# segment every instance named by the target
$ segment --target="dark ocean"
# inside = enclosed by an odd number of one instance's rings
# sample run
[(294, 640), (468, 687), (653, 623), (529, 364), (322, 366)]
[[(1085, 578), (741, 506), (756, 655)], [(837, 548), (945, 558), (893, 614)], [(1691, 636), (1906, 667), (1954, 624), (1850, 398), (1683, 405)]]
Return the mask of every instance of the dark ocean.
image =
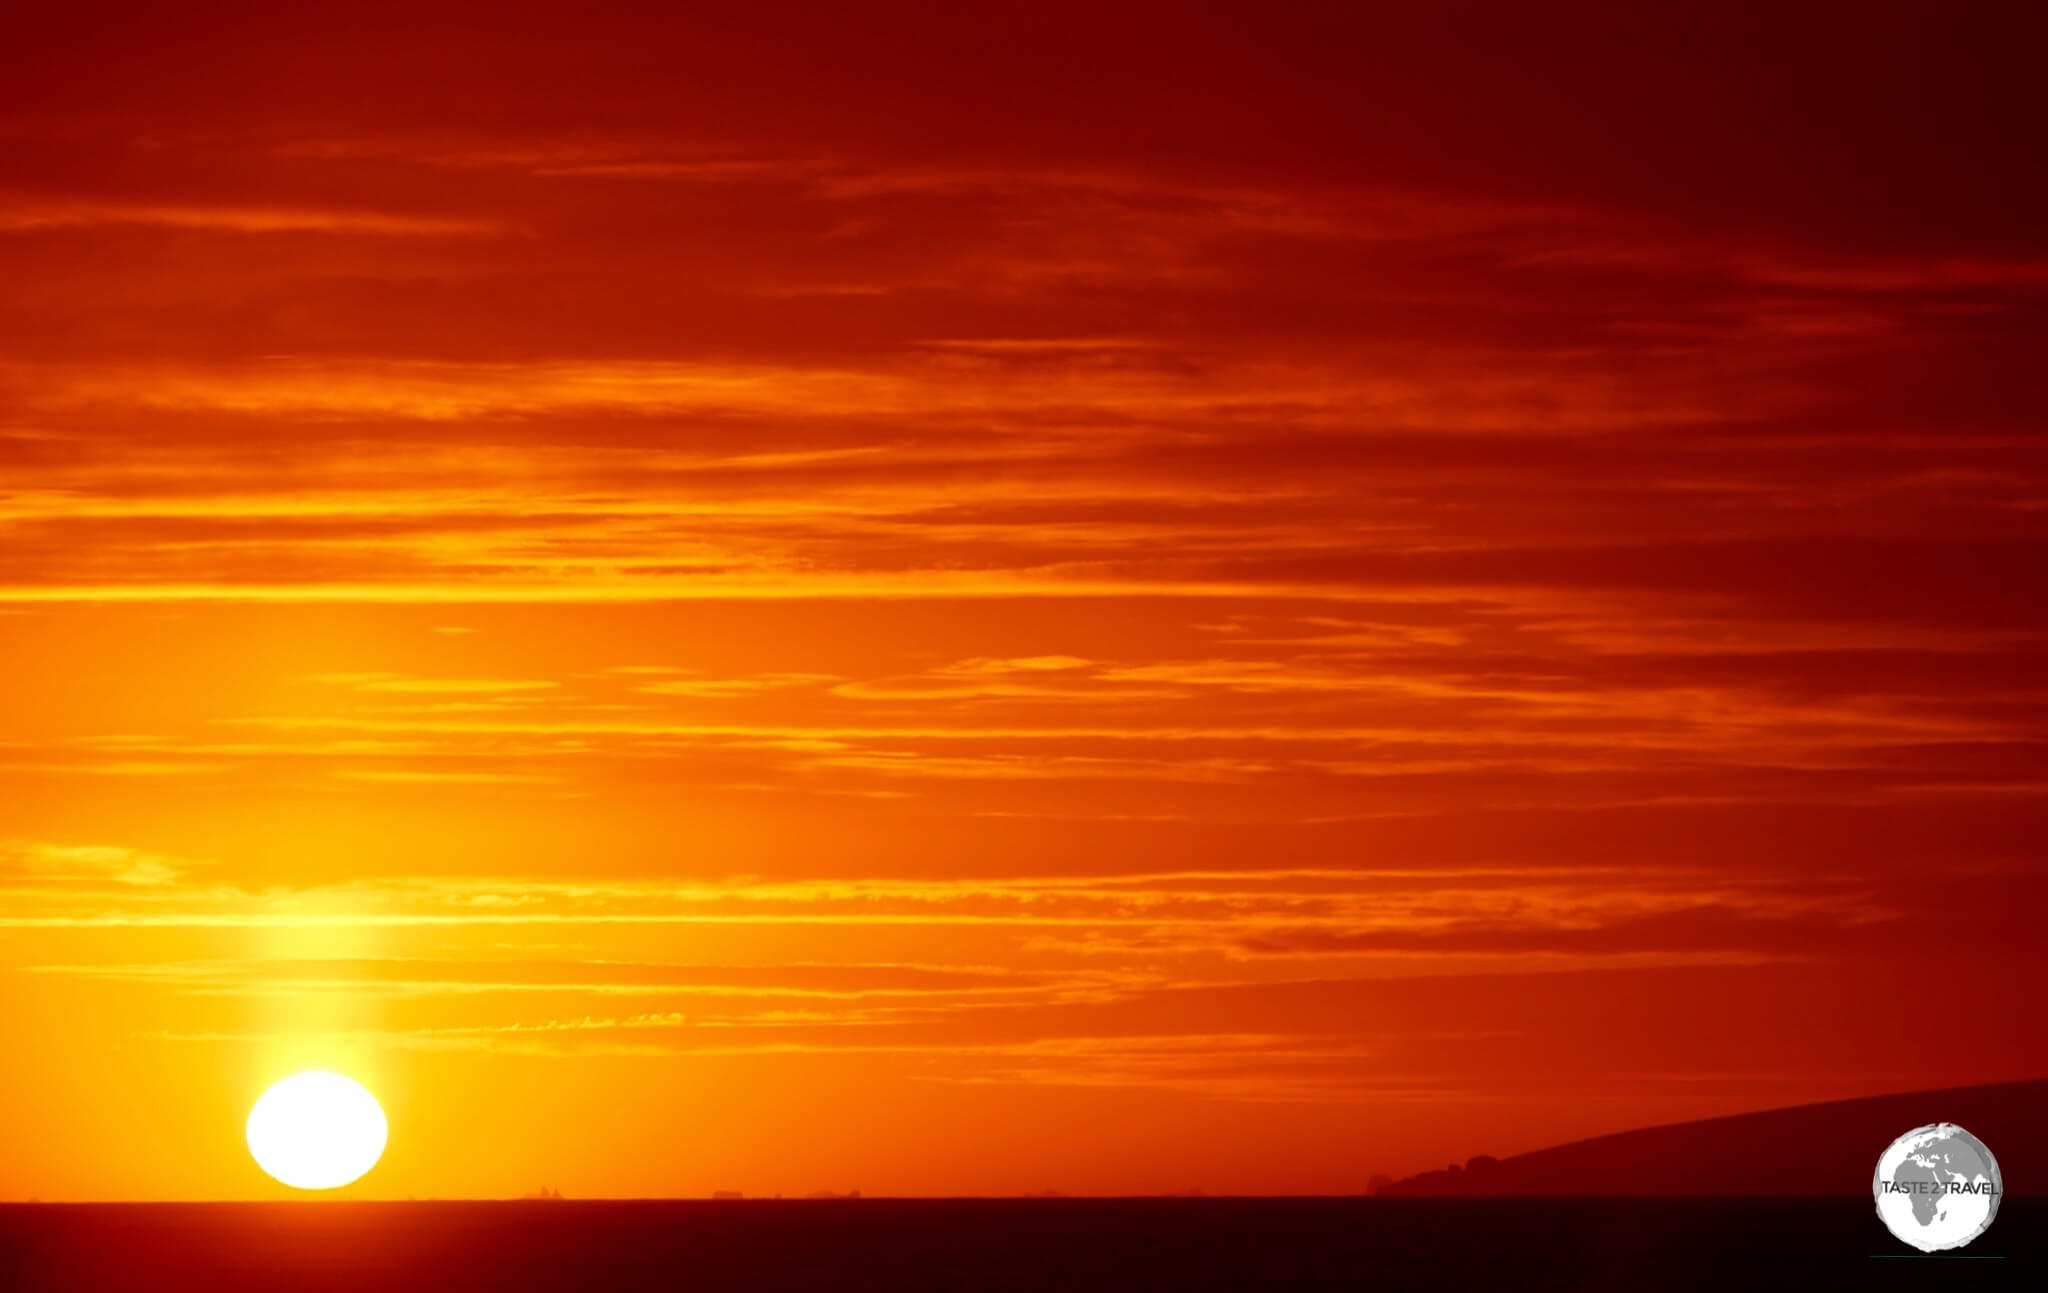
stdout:
[(1095, 1200), (596, 1201), (145, 1205), (11, 1205), (0, 1208), (0, 1284), (8, 1289), (233, 1293), (239, 1290), (409, 1292), (435, 1290), (949, 1290), (1041, 1290), (1544, 1289), (1581, 1290), (2043, 1287), (2043, 1202), (2008, 1198), (1991, 1230), (1957, 1257), (1918, 1257), (1884, 1231), (1867, 1199), (1185, 1199)]

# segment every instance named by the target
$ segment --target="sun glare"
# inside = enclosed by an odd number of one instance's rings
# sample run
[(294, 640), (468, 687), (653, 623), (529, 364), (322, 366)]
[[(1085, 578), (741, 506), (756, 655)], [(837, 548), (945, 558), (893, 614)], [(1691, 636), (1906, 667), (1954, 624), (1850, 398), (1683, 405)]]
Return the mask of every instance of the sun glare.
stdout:
[(265, 1172), (287, 1186), (308, 1190), (334, 1189), (349, 1184), (366, 1174), (379, 1160), (387, 1143), (388, 1123), (375, 1097), (360, 1083), (337, 1073), (309, 1070), (281, 1080), (265, 1091), (251, 1110), (246, 1127), (247, 1142), (254, 1159)]

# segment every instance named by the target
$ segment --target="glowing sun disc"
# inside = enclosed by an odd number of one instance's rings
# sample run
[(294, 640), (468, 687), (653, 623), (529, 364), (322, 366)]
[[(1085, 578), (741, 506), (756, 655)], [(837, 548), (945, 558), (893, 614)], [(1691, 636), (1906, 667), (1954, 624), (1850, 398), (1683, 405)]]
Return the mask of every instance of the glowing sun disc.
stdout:
[(360, 1178), (377, 1163), (387, 1143), (388, 1123), (375, 1097), (359, 1083), (341, 1074), (309, 1070), (280, 1080), (263, 1093), (250, 1112), (246, 1127), (247, 1144), (259, 1167), (286, 1186), (308, 1190), (338, 1189)]

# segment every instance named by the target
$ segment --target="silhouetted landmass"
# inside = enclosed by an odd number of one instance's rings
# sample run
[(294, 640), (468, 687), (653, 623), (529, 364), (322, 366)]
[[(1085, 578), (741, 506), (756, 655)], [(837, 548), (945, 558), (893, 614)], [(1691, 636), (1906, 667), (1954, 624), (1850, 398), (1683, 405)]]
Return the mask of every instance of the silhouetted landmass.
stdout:
[(2048, 1164), (2048, 1080), (1923, 1091), (1809, 1105), (1617, 1133), (1502, 1159), (1481, 1155), (1464, 1164), (1394, 1182), (1376, 1179), (1371, 1192), (1382, 1196), (1869, 1196), (1872, 1173), (1880, 1154), (1898, 1134), (1938, 1120), (1961, 1124), (1991, 1148), (2008, 1183), (2042, 1180)]
[[(2036, 1271), (2048, 1253), (2048, 1201), (2033, 1191), (2048, 1173), (2048, 1082), (2036, 1081), (1830, 1103), (1628, 1132), (1386, 1185), (1380, 1197), (952, 1200), (778, 1201), (738, 1208), (707, 1201), (565, 1201), (541, 1210), (521, 1202), (0, 1205), (0, 1291), (118, 1293), (288, 1293), (705, 1289), (837, 1293), (993, 1293), (1446, 1288), (1597, 1290), (1926, 1287), (1931, 1265), (1886, 1233), (1867, 1192), (1877, 1156), (1899, 1132), (1944, 1119), (1969, 1127), (1996, 1154), (2008, 1188), (1994, 1226), (1956, 1261), (1982, 1275)], [(1398, 1197), (1405, 1194), (1598, 1196), (1619, 1194), (1763, 1197)]]
[(857, 1207), (842, 1202), (568, 1201), (543, 1207), (514, 1202), (0, 1206), (0, 1291), (27, 1293), (605, 1293), (615, 1290), (793, 1293), (1231, 1293), (1328, 1290), (1700, 1290), (1704, 1293), (1777, 1289), (2023, 1287), (2048, 1255), (2048, 1200), (2011, 1195), (1966, 1260), (1921, 1259), (1885, 1232), (1866, 1195), (1855, 1198), (1754, 1199), (1328, 1198), (865, 1200)]

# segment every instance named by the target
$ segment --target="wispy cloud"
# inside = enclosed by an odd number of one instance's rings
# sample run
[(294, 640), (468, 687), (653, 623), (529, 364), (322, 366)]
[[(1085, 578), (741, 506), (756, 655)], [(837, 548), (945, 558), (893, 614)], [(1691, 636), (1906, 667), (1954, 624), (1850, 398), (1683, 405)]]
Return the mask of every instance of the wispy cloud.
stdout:
[[(2048, 895), (2031, 862), (2048, 827), (2048, 459), (2040, 364), (2048, 329), (2048, 218), (2024, 115), (2037, 40), (1984, 41), (1995, 25), (1873, 11), (1852, 24), (1726, 15), (1707, 25), (1350, 6), (1279, 24), (1195, 5), (1165, 23), (1107, 5), (987, 30), (987, 14), (933, 18), (914, 43), (863, 17), (703, 22), (644, 5), (605, 24), (354, 19), (346, 42), (287, 7), (228, 32), (193, 17), (97, 26), (52, 7), (0, 53), (36, 111), (0, 115), (0, 823), (0, 1007), (48, 1043), (21, 1058), (25, 1098), (55, 1104), (167, 1035), (165, 1092), (192, 1092), (214, 1042), (296, 1062), (406, 1048), (557, 1056), (537, 1094), (586, 1111), (686, 1069), (769, 1118), (833, 1117), (771, 1066), (798, 1056), (812, 1091), (943, 1095), (881, 1155), (945, 1161), (969, 1107), (995, 1144), (1126, 1159), (1163, 1098), (1219, 1101), (1182, 1125), (1190, 1158), (1275, 1136), (1270, 1099), (1321, 1107), (1278, 1132), (1300, 1159), (1369, 1141), (1515, 1134), (1568, 1136), (1703, 1112), (1704, 1092), (1843, 1094), (1909, 1018), (1952, 1019), (1978, 1077), (2041, 1071), (2024, 1016)], [(1898, 960), (1927, 928), (1969, 931), (1972, 992)], [(30, 1136), (0, 1193), (81, 1170)], [(410, 1098), (450, 1100), (453, 1062), (412, 1057)], [(1868, 69), (1914, 72), (1910, 104)], [(849, 1155), (882, 1131), (836, 1121)], [(477, 1161), (424, 1143), (413, 1164)]]
[(29, 895), (76, 886), (91, 889), (113, 886), (155, 888), (171, 885), (180, 879), (189, 864), (157, 854), (119, 846), (101, 845), (71, 845), (19, 840), (0, 842), (0, 879), (27, 886)]
[(513, 231), (497, 221), (394, 213), (364, 210), (187, 204), (140, 201), (116, 201), (0, 194), (0, 233), (112, 226), (137, 226), (241, 234), (317, 233), (390, 237), (500, 236)]

